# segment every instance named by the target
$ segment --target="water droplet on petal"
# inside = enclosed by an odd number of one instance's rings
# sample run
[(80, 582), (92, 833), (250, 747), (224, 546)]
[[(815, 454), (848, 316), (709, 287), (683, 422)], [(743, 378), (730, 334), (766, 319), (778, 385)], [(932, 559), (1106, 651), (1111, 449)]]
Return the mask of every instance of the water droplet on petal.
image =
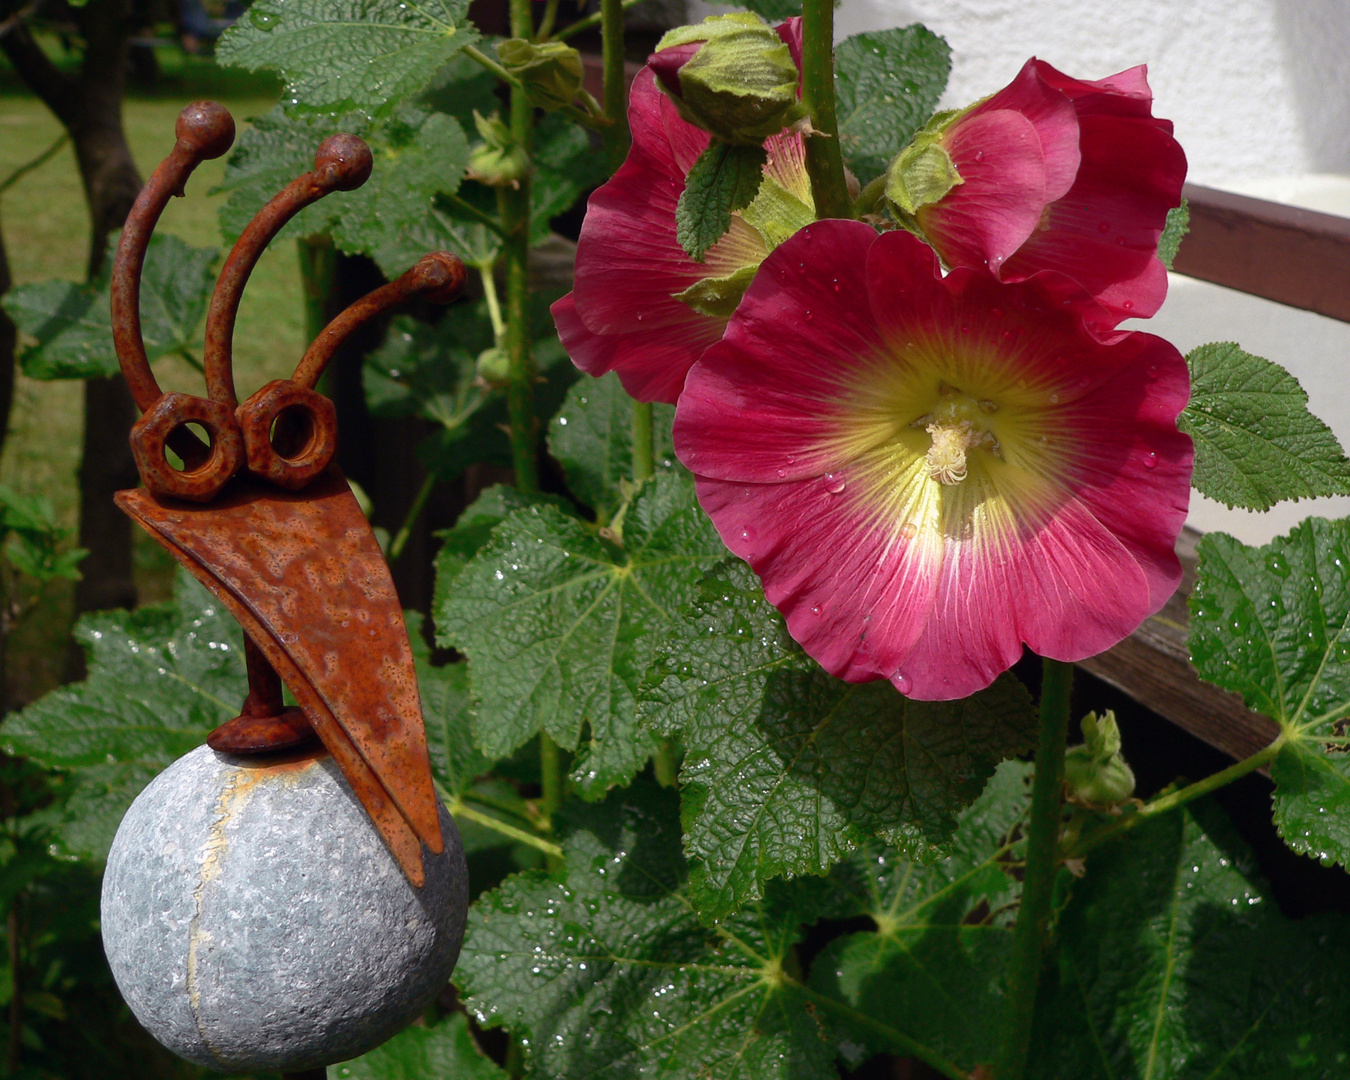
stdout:
[(1152, 469), (1156, 467), (1157, 463), (1157, 456), (1155, 452), (1148, 452), (1143, 459), (1143, 464), (1145, 468)]
[(911, 522), (907, 522), (900, 528), (900, 535), (906, 540), (912, 540), (917, 534), (917, 526)]
[(826, 473), (824, 476), (826, 491), (831, 494), (840, 494), (845, 490), (847, 483), (847, 478), (840, 474), (830, 473)]
[(913, 687), (912, 679), (902, 671), (897, 670), (891, 679), (892, 683), (901, 694), (909, 694)]

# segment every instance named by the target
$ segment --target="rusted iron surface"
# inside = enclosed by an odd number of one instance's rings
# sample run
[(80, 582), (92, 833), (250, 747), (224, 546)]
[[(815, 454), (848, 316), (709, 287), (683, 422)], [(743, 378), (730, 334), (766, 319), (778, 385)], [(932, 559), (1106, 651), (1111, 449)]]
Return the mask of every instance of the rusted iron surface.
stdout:
[(422, 295), (433, 302), (447, 303), (458, 297), (464, 286), (466, 273), (460, 260), (444, 252), (435, 252), (422, 257), (416, 265), (394, 281), (374, 291), (351, 305), (332, 320), (309, 347), (295, 371), (293, 381), (305, 387), (314, 387), (333, 354), (357, 328), (386, 310), (416, 295)]
[(210, 505), (158, 498), (142, 488), (117, 494), (118, 505), (154, 536), (229, 609), (290, 690), (414, 883), (423, 878), (418, 838), (436, 853), (443, 848), (411, 650), (392, 579), (369, 524), (342, 476), (334, 469), (303, 492), (289, 492), (239, 477)]
[(1343, 321), (1350, 321), (1350, 219), (1187, 184), (1183, 190), (1190, 212), (1190, 231), (1181, 244), (1173, 268), (1179, 273)]
[[(409, 879), (419, 887), (424, 881), (421, 844), (439, 854), (442, 840), (411, 649), (393, 581), (366, 518), (332, 460), (337, 447), (336, 410), (313, 386), (333, 349), (362, 322), (415, 293), (445, 303), (457, 297), (466, 277), (460, 261), (442, 251), (425, 257), (409, 273), (340, 314), (305, 356), (292, 379), (272, 381), (238, 406), (233, 378), (231, 338), (242, 288), (265, 245), (297, 211), (329, 192), (359, 186), (370, 175), (370, 151), (354, 136), (333, 136), (318, 149), (315, 169), (289, 185), (262, 210), (241, 236), (224, 267), (208, 315), (205, 361), (209, 397), (162, 393), (148, 365), (139, 324), (139, 279), (151, 231), (168, 199), (200, 160), (224, 153), (233, 137), (233, 122), (220, 106), (197, 102), (180, 116), (177, 145), (137, 201), (114, 266), (113, 311), (118, 358), (143, 414), (130, 437), (145, 488), (118, 493), (117, 503), (224, 604), (245, 629), (249, 692), (239, 714), (207, 737), (212, 748), (233, 753), (277, 753), (320, 739), (336, 761)], [(190, 422), (208, 432), (209, 448), (187, 427)], [(284, 707), (283, 682), (300, 706)], [(180, 470), (165, 455), (170, 448), (184, 461)]]
[(208, 311), (204, 352), (204, 365), (209, 397), (233, 407), (237, 404), (232, 368), (232, 337), (242, 291), (258, 259), (268, 244), (292, 217), (305, 207), (334, 192), (352, 190), (364, 184), (372, 170), (372, 155), (365, 143), (354, 135), (338, 134), (330, 137), (321, 144), (315, 156), (315, 169), (291, 182), (256, 215), (237, 240), (222, 270)]

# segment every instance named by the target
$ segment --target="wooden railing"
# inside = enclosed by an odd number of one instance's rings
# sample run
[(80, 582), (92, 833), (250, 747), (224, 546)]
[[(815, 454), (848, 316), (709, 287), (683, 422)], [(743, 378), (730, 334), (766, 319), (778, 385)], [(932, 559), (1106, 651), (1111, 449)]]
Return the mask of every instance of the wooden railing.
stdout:
[[(1178, 273), (1350, 323), (1350, 219), (1287, 206), (1188, 184), (1184, 191), (1190, 210), (1190, 233), (1182, 243), (1174, 265)], [(1237, 758), (1249, 756), (1272, 741), (1280, 731), (1275, 721), (1246, 709), (1240, 697), (1200, 681), (1189, 664), (1187, 644), (1188, 598), (1195, 579), (1195, 546), (1200, 534), (1185, 529), (1177, 546), (1185, 571), (1180, 590), (1130, 638), (1080, 666), (1205, 742)]]

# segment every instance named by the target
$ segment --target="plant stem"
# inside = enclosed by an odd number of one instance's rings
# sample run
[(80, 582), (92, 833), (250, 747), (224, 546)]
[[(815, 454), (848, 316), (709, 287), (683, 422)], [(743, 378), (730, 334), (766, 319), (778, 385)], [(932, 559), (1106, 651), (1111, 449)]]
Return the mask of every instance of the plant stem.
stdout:
[(675, 788), (678, 783), (678, 755), (674, 742), (669, 739), (663, 739), (653, 759), (654, 774), (657, 781), (661, 786), (668, 788)]
[(441, 194), (436, 198), (441, 201), (472, 218), (478, 223), (486, 227), (500, 238), (506, 239), (506, 231), (498, 221), (489, 214), (456, 195)]
[(559, 846), (466, 805), (462, 800), (456, 799), (448, 804), (447, 809), (452, 816), (474, 822), (536, 849), (544, 853), (552, 859), (560, 859), (563, 851)]
[(388, 561), (392, 563), (398, 560), (409, 538), (413, 527), (420, 516), (434, 488), (437, 478), (435, 472), (429, 472), (419, 489), (398, 532), (391, 541), (388, 554)]
[(58, 153), (70, 139), (69, 132), (63, 132), (48, 148), (30, 161), (19, 166), (0, 182), (0, 195), (10, 189), (24, 176), (40, 167)]
[(654, 476), (653, 409), (651, 402), (634, 401), (632, 409), (632, 462), (633, 478), (638, 484)]
[[(465, 46), (460, 51), (469, 57), (517, 91), (523, 91), (523, 85), (518, 78), (505, 69), (502, 65), (475, 47), (471, 46)], [(515, 20), (513, 14), (512, 21), (513, 36), (521, 36), (514, 33)]]
[(505, 333), (505, 324), (496, 285), (493, 266), (488, 263), (477, 267), (479, 272), (490, 319), (494, 334), (494, 341), (498, 344), (502, 343)]
[[(537, 422), (534, 412), (535, 366), (530, 345), (529, 260), (530, 221), (532, 205), (530, 176), (524, 176), (515, 187), (498, 188), (500, 215), (507, 234), (503, 249), (506, 267), (506, 325), (505, 346), (509, 359), (507, 398), (516, 488), (525, 494), (539, 491), (537, 464)], [(524, 90), (513, 86), (510, 95), (511, 134), (527, 155), (532, 149), (534, 108)], [(533, 32), (531, 0), (510, 0), (510, 21), (512, 36), (529, 39)]]
[(562, 803), (563, 774), (560, 747), (546, 732), (540, 732), (540, 757), (542, 794), (541, 809), (546, 819), (551, 823), (552, 815)]
[[(554, 36), (554, 40), (562, 41), (580, 33), (588, 31), (601, 24), (602, 18), (602, 12), (595, 12), (562, 29)], [(623, 10), (633, 7), (642, 0), (622, 0), (621, 6)]]
[(545, 12), (536, 32), (536, 40), (540, 42), (547, 41), (552, 33), (556, 20), (559, 0), (546, 0)]
[(834, 0), (804, 0), (802, 25), (803, 41), (801, 78), (802, 102), (807, 108), (814, 133), (805, 140), (806, 160), (817, 216), (823, 218), (852, 218), (852, 204), (845, 179), (838, 137), (834, 89), (833, 42)]
[(1282, 732), (1271, 744), (1254, 754), (1233, 764), (1214, 774), (1180, 789), (1158, 797), (1131, 813), (1122, 817), (1109, 826), (1088, 835), (1081, 842), (1065, 853), (1066, 857), (1080, 857), (1101, 844), (1161, 814), (1169, 812), (1211, 793), (1263, 767), (1276, 757), (1287, 741), (1288, 732)]
[(601, 0), (603, 83), (603, 113), (612, 123), (602, 132), (607, 172), (612, 175), (625, 160), (631, 140), (626, 113), (626, 98), (623, 8), (622, 0)]
[(1031, 811), (1027, 829), (1025, 869), (1020, 906), (1014, 931), (1010, 975), (1000, 1043), (1000, 1058), (994, 1072), (995, 1080), (1021, 1080), (1029, 1051), (1036, 998), (1057, 870), (1065, 756), (1074, 665), (1043, 658), (1039, 740), (1036, 755)]

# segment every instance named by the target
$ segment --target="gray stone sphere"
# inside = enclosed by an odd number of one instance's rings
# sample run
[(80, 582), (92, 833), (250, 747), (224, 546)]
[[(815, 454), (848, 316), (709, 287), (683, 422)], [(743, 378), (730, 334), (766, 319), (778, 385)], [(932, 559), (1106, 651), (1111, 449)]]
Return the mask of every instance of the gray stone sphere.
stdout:
[(202, 746), (175, 762), (138, 796), (116, 832), (104, 877), (101, 904), (103, 942), (117, 985), (138, 1020), (161, 1044), (190, 1061), (224, 1071), (309, 1069), (358, 1056), (389, 1038), (418, 1015), (445, 985), (461, 949), (468, 903), (466, 864), (458, 832), (443, 806), (439, 812), (446, 850), (437, 857), (424, 850), (427, 883), (419, 891), (408, 882), (334, 763), (327, 755), (283, 761), (222, 755)]

